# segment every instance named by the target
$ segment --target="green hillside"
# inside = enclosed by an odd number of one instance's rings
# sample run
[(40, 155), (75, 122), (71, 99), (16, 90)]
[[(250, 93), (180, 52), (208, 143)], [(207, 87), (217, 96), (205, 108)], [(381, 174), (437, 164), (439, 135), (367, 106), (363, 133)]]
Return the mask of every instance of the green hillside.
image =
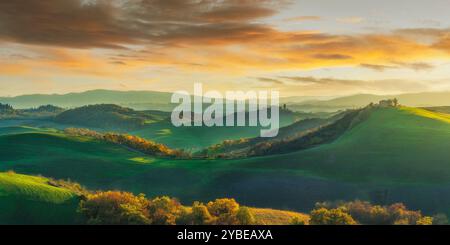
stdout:
[[(115, 180), (121, 176), (140, 170), (127, 166), (140, 164), (144, 161), (153, 161), (153, 158), (148, 157), (143, 154), (129, 150), (120, 146), (87, 137), (74, 137), (65, 135), (61, 133), (40, 131), (18, 134), (12, 134), (0, 136), (0, 169), (4, 171), (12, 169), (22, 173), (37, 174), (54, 177), (58, 179), (73, 179), (82, 183), (100, 183), (106, 179)], [(101, 185), (95, 185), (94, 187), (101, 187)]]
[[(375, 109), (366, 120), (350, 130), (334, 142), (303, 151), (261, 159), (253, 159), (245, 160), (251, 167), (278, 168), (307, 171), (319, 175), (343, 180), (356, 181), (376, 181), (424, 183), (450, 182), (450, 151), (450, 115), (441, 113), (436, 113), (420, 109), (402, 107), (404, 108), (383, 108)], [(276, 159), (276, 166), (270, 161)]]
[(197, 200), (206, 201), (221, 197), (232, 197), (237, 199), (242, 205), (301, 211), (309, 211), (317, 201), (342, 199), (351, 200), (358, 198), (380, 202), (403, 202), (412, 208), (434, 213), (439, 212), (450, 213), (450, 151), (450, 125), (447, 121), (448, 116), (419, 109), (403, 108), (381, 108), (374, 111), (364, 120), (331, 143), (287, 154), (234, 160), (174, 160), (153, 158), (119, 146), (98, 141), (83, 137), (70, 137), (59, 133), (39, 132), (8, 135), (0, 135), (0, 171), (14, 170), (21, 173), (49, 176), (58, 179), (71, 179), (91, 189), (119, 189), (137, 193), (142, 192), (150, 196), (168, 195), (180, 198), (185, 204)]
[[(81, 198), (69, 189), (54, 186), (57, 181), (42, 177), (18, 174), (9, 170), (8, 172), (0, 172), (0, 225), (7, 224), (48, 224), (52, 225), (57, 224), (82, 224), (85, 222), (77, 211), (78, 205)], [(289, 224), (294, 217), (303, 220), (307, 223), (309, 219), (308, 215), (295, 212), (271, 209), (253, 208), (249, 208), (254, 216), (257, 223), (265, 225), (276, 225)], [(187, 205), (186, 208), (191, 208)]]
[[(172, 148), (180, 149), (181, 148), (196, 152), (212, 145), (217, 144), (225, 140), (235, 140), (243, 138), (251, 138), (259, 136), (262, 127), (252, 127), (248, 126), (240, 127), (174, 127), (169, 119), (167, 119), (148, 125), (141, 129), (128, 132), (130, 134), (135, 135), (167, 145)], [(292, 124), (301, 119), (307, 118), (312, 115), (307, 115), (287, 110), (280, 110), (280, 127), (284, 127)], [(316, 119), (320, 121), (326, 119)], [(248, 118), (248, 112), (245, 117)]]
[[(16, 174), (11, 171), (6, 173), (0, 173), (0, 224), (72, 224), (76, 222), (76, 208), (79, 201), (77, 196), (69, 190), (52, 186), (48, 184), (48, 179), (42, 177), (38, 177)], [(44, 211), (51, 210), (51, 212)]]
[(31, 127), (25, 126), (14, 126), (10, 127), (0, 127), (0, 135), (17, 134), (27, 133), (38, 132), (54, 132), (57, 130), (48, 129), (44, 129)]
[(91, 105), (68, 110), (56, 116), (54, 120), (59, 123), (77, 125), (93, 128), (99, 128), (105, 130), (125, 131), (134, 130), (142, 128), (146, 125), (162, 120), (164, 118), (160, 115), (154, 115), (149, 112), (135, 111), (132, 109), (119, 106), (112, 104), (100, 104), (98, 105)]

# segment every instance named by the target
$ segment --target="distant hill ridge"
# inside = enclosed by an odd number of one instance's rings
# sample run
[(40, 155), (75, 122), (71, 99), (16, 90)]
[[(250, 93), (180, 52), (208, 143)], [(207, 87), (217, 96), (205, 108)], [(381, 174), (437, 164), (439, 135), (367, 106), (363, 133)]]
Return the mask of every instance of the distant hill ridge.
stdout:
[(127, 108), (112, 104), (99, 104), (97, 105), (90, 105), (68, 110), (56, 116), (55, 121), (59, 123), (77, 125), (95, 128), (100, 128), (106, 130), (112, 130), (123, 131), (139, 129), (147, 124), (162, 120), (160, 114), (153, 115), (151, 112), (137, 111)]
[(138, 104), (144, 103), (154, 105), (155, 109), (167, 108), (170, 103), (171, 93), (148, 91), (124, 91), (102, 90), (91, 90), (86, 92), (62, 94), (40, 94), (24, 95), (13, 97), (0, 97), (0, 103), (7, 103), (16, 108), (27, 108), (34, 107), (38, 105), (51, 104), (62, 107), (69, 108), (95, 104), (117, 104), (121, 105)]
[[(173, 107), (170, 102), (172, 93), (168, 92), (142, 91), (125, 91), (103, 90), (91, 90), (86, 92), (62, 94), (40, 94), (24, 95), (12, 97), (0, 97), (0, 103), (7, 103), (19, 109), (34, 107), (41, 105), (50, 104), (61, 107), (70, 108), (95, 104), (116, 104), (129, 107), (140, 110), (147, 109), (170, 111)], [(300, 97), (302, 96), (281, 98), (282, 103), (288, 104), (290, 108), (298, 110), (304, 110), (313, 108), (325, 110), (337, 110), (341, 109), (362, 107), (370, 103), (384, 99), (398, 98), (405, 105), (415, 107), (444, 106), (450, 106), (450, 91), (442, 92), (430, 92), (387, 95), (360, 94), (349, 96), (345, 96), (327, 100), (323, 97), (317, 97), (317, 100), (312, 97)]]
[(311, 111), (333, 111), (342, 109), (359, 108), (363, 107), (370, 103), (382, 100), (397, 98), (404, 105), (412, 107), (425, 107), (446, 106), (450, 106), (450, 91), (445, 91), (443, 92), (433, 92), (413, 93), (407, 94), (385, 95), (361, 94), (336, 98), (329, 100), (310, 100), (297, 103), (291, 103), (289, 107), (296, 110)]

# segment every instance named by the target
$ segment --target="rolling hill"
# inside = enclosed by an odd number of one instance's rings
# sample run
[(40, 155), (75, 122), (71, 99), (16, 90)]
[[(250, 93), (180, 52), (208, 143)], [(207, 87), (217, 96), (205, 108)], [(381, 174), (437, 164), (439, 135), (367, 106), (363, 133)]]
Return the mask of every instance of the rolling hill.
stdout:
[[(25, 127), (40, 128), (51, 128), (62, 130), (69, 128), (86, 128), (101, 132), (108, 132), (112, 131), (134, 135), (150, 140), (167, 145), (172, 148), (181, 148), (193, 151), (197, 151), (209, 146), (220, 142), (229, 139), (251, 138), (259, 135), (261, 127), (177, 127), (173, 126), (170, 120), (170, 113), (161, 111), (138, 111), (114, 105), (93, 105), (65, 111), (55, 118), (47, 119), (16, 119), (0, 120), (0, 128), (11, 127), (21, 128)], [(303, 118), (308, 118), (316, 116), (315, 114), (306, 114), (288, 111), (280, 111), (280, 122), (281, 126), (285, 126)], [(323, 117), (329, 114), (319, 114)]]
[(351, 200), (358, 198), (379, 203), (403, 202), (412, 208), (422, 210), (427, 213), (444, 212), (450, 214), (450, 151), (450, 125), (447, 114), (433, 112), (421, 109), (402, 107), (400, 108), (379, 108), (373, 111), (359, 123), (347, 130), (335, 140), (309, 149), (283, 154), (231, 160), (218, 159), (204, 160), (183, 160), (161, 159), (147, 156), (116, 145), (104, 143), (83, 137), (73, 137), (53, 132), (28, 132), (12, 134), (5, 132), (0, 137), (0, 171), (14, 170), (26, 174), (40, 174), (60, 179), (69, 178), (86, 186), (91, 189), (117, 189), (131, 191), (136, 193), (143, 192), (149, 196), (166, 195), (179, 197), (182, 202), (189, 203), (195, 200), (207, 201), (220, 197), (234, 197), (243, 205), (301, 211), (309, 211), (317, 201), (342, 199)]
[[(9, 224), (25, 224), (30, 225), (37, 224), (41, 225), (43, 224), (52, 225), (83, 224), (83, 220), (77, 212), (78, 205), (82, 197), (65, 187), (56, 187), (53, 180), (44, 177), (18, 174), (9, 170), (8, 172), (0, 172), (0, 225)], [(308, 215), (296, 212), (280, 210), (249, 207), (257, 223), (263, 225), (277, 225), (290, 224), (293, 218), (297, 218), (303, 220), (307, 223), (309, 219)]]
[(66, 108), (70, 108), (96, 104), (117, 104), (125, 106), (136, 105), (144, 105), (147, 109), (164, 110), (170, 110), (174, 107), (170, 105), (171, 93), (147, 91), (123, 91), (101, 90), (91, 90), (86, 92), (62, 94), (42, 94), (24, 95), (13, 97), (0, 97), (0, 102), (11, 104), (13, 107), (21, 109), (33, 107), (37, 105), (43, 105), (50, 104)]
[(14, 119), (34, 119), (51, 118), (64, 111), (64, 109), (50, 105), (40, 106), (36, 108), (22, 109), (16, 109), (11, 106), (7, 104), (1, 104), (0, 102), (0, 120), (7, 119), (9, 120)]
[[(67, 189), (52, 186), (48, 184), (48, 179), (41, 177), (37, 177), (18, 174), (11, 172), (0, 173), (0, 224), (75, 224), (77, 221), (76, 209), (78, 205), (79, 199), (74, 193)], [(44, 210), (51, 210), (51, 212), (47, 212)]]
[(90, 105), (68, 110), (57, 115), (54, 119), (55, 122), (65, 124), (78, 125), (91, 128), (106, 130), (121, 131), (121, 132), (135, 130), (143, 128), (147, 125), (167, 118), (170, 114), (161, 112), (157, 113), (138, 111), (132, 109), (119, 106), (112, 104), (99, 104), (97, 105)]
[(233, 140), (226, 140), (220, 143), (210, 146), (197, 154), (201, 156), (233, 158), (247, 156), (251, 156), (250, 151), (262, 144), (273, 143), (285, 140), (291, 138), (298, 138), (322, 126), (328, 125), (344, 116), (347, 113), (341, 113), (329, 118), (315, 118), (300, 120), (285, 127), (280, 128), (277, 136), (270, 138), (259, 137)]
[[(130, 131), (128, 133), (168, 145), (170, 147), (180, 149), (180, 148), (196, 152), (212, 145), (217, 144), (225, 140), (237, 140), (243, 138), (252, 138), (260, 135), (261, 126), (255, 127), (246, 126), (242, 127), (177, 127), (173, 126), (169, 118), (146, 126), (141, 129)], [(280, 126), (284, 127), (292, 124), (303, 118), (308, 118), (316, 115), (312, 114), (305, 114), (289, 111), (291, 110), (280, 110)], [(248, 118), (248, 111), (246, 114), (246, 118)], [(316, 119), (319, 120), (327, 120), (325, 119)]]
[(290, 108), (299, 111), (332, 111), (356, 108), (360, 108), (377, 101), (396, 98), (403, 104), (407, 106), (414, 107), (446, 106), (450, 104), (450, 90), (445, 92), (433, 92), (413, 93), (407, 94), (385, 95), (361, 94), (347, 96), (326, 100), (311, 100), (299, 102), (288, 102)]
[(414, 108), (402, 107), (400, 108), (376, 108), (368, 115), (367, 119), (353, 127), (332, 143), (321, 145), (307, 150), (294, 152), (289, 154), (274, 156), (264, 160), (267, 164), (263, 164), (257, 159), (248, 159), (243, 161), (255, 162), (251, 166), (274, 168), (269, 159), (276, 159), (276, 168), (306, 170), (322, 176), (344, 179), (350, 181), (380, 181), (417, 183), (450, 182), (450, 166), (448, 149), (450, 149), (450, 115)]

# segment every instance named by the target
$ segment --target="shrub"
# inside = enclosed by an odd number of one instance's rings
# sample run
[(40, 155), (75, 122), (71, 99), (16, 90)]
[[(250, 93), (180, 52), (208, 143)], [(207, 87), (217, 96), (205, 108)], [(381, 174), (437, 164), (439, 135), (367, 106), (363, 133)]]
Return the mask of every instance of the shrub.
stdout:
[(256, 223), (255, 219), (249, 208), (245, 207), (239, 207), (239, 204), (233, 199), (225, 199), (219, 199), (210, 202), (206, 205), (199, 202), (194, 202), (191, 209), (184, 209), (179, 216), (176, 221), (177, 224), (190, 225), (250, 225)]
[(99, 192), (94, 194), (90, 194), (85, 198), (87, 199), (80, 202), (79, 211), (86, 219), (88, 224), (126, 225), (136, 225), (149, 224), (152, 222), (149, 218), (148, 211), (149, 202), (143, 194), (136, 196), (128, 192), (109, 191), (107, 192)]
[(78, 183), (74, 182), (73, 182), (70, 180), (57, 180), (50, 178), (49, 179), (47, 182), (51, 186), (64, 188), (70, 190), (76, 194), (83, 197), (87, 196), (89, 193), (89, 191)]
[(356, 221), (347, 213), (342, 209), (341, 208), (337, 209), (333, 209), (319, 208), (321, 209), (316, 209), (312, 211), (311, 212), (310, 224), (315, 225), (355, 225)]
[(416, 225), (432, 225), (433, 223), (433, 219), (431, 217), (425, 216), (420, 218), (419, 218), (416, 223)]
[(239, 225), (251, 225), (256, 223), (255, 219), (253, 215), (248, 207), (240, 207), (236, 215), (237, 220)]
[(153, 225), (175, 225), (177, 217), (181, 215), (183, 207), (177, 200), (166, 196), (158, 197), (150, 201), (148, 208), (148, 213)]
[(361, 224), (374, 225), (415, 225), (419, 223), (426, 223), (433, 219), (431, 217), (423, 216), (420, 211), (408, 210), (404, 204), (400, 203), (396, 203), (388, 206), (373, 205), (370, 203), (365, 201), (355, 200), (357, 201), (347, 202), (323, 203), (318, 203), (316, 207), (323, 207), (328, 209), (335, 208), (339, 208), (344, 210), (353, 217), (354, 220)]
[(216, 223), (216, 224), (221, 225), (232, 225), (239, 224), (239, 221), (238, 221), (236, 216), (239, 210), (239, 204), (234, 200), (236, 199), (230, 199), (225, 198), (221, 199), (217, 199), (214, 201), (207, 204), (208, 211), (214, 216), (217, 218)]
[(188, 225), (210, 225), (215, 223), (216, 219), (216, 218), (212, 216), (209, 212), (207, 207), (202, 203), (198, 202), (194, 202), (191, 209), (185, 209), (183, 210), (181, 215), (180, 216), (177, 220), (177, 224)]

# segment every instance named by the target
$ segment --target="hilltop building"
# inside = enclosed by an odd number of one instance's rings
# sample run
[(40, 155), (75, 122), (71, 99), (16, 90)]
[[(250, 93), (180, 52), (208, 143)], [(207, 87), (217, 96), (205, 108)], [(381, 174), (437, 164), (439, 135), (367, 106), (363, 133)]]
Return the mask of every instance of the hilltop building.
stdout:
[(394, 99), (382, 100), (379, 102), (378, 106), (381, 107), (385, 107), (383, 108), (390, 107), (396, 107), (400, 104), (398, 104), (398, 101), (395, 97)]

